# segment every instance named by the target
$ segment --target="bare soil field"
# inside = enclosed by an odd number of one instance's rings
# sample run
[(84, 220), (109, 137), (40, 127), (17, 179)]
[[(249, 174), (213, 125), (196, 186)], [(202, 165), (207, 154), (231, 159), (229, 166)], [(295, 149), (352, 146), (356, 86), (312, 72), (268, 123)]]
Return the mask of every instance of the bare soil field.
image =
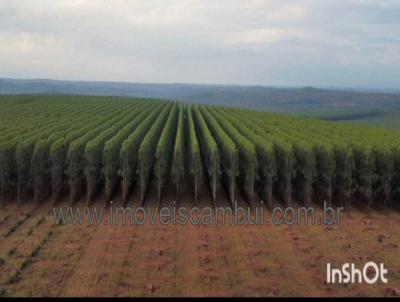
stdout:
[[(340, 225), (249, 225), (163, 225), (159, 223), (152, 225), (148, 222), (144, 225), (107, 225), (108, 215), (101, 225), (77, 224), (56, 225), (52, 212), (53, 202), (40, 203), (28, 202), (22, 205), (11, 203), (0, 206), (0, 292), (1, 296), (177, 296), (378, 296), (395, 296), (400, 294), (400, 213), (390, 210), (365, 212), (354, 208), (344, 213)], [(326, 266), (328, 261), (336, 268), (347, 262), (353, 262), (362, 267), (368, 261), (383, 263), (388, 270), (389, 283), (343, 285), (326, 283)], [(96, 201), (90, 208), (102, 207), (105, 201)], [(65, 208), (72, 204), (65, 201), (56, 205)], [(78, 202), (74, 207), (85, 207), (85, 202)], [(138, 206), (137, 201), (133, 200), (131, 206)]]

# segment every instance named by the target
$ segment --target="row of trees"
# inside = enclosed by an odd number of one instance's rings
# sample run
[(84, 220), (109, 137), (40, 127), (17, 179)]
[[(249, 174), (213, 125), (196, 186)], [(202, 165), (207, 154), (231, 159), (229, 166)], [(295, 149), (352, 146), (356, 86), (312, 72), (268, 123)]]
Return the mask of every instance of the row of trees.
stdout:
[[(21, 201), (33, 196), (37, 201), (51, 195), (56, 200), (68, 192), (73, 201), (85, 196), (90, 203), (102, 189), (110, 200), (121, 187), (123, 200), (127, 199), (135, 186), (139, 188), (141, 200), (144, 201), (150, 185), (154, 184), (159, 202), (168, 185), (175, 187), (177, 200), (186, 192), (192, 192), (195, 200), (208, 188), (213, 201), (218, 198), (217, 194), (224, 187), (231, 202), (235, 201), (239, 189), (248, 200), (254, 200), (256, 192), (264, 201), (271, 202), (274, 196), (288, 204), (294, 199), (309, 204), (312, 200), (349, 202), (354, 197), (369, 205), (373, 202), (387, 203), (400, 197), (400, 150), (397, 132), (331, 123), (237, 109), (145, 100), (133, 100), (117, 99), (111, 101), (90, 99), (86, 102), (79, 99), (70, 102), (58, 100), (32, 101), (1, 104), (4, 108), (6, 124), (0, 126), (0, 191), (2, 200), (16, 198)], [(13, 121), (8, 115), (18, 111), (16, 105), (29, 107), (38, 116), (34, 116), (28, 111), (22, 111), (30, 125), (19, 119)]]

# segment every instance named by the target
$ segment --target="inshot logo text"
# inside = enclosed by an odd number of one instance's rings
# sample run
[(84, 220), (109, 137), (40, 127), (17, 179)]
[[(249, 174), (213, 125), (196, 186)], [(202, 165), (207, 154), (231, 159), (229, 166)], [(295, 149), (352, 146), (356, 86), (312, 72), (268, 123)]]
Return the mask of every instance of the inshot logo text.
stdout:
[(388, 271), (385, 267), (383, 263), (377, 264), (371, 261), (365, 264), (363, 268), (359, 269), (353, 262), (352, 264), (348, 263), (343, 264), (342, 269), (336, 268), (332, 268), (331, 264), (327, 263), (327, 284), (333, 284), (337, 283), (341, 284), (354, 283), (361, 283), (374, 284), (380, 280), (380, 281), (384, 283), (388, 283), (387, 275)]

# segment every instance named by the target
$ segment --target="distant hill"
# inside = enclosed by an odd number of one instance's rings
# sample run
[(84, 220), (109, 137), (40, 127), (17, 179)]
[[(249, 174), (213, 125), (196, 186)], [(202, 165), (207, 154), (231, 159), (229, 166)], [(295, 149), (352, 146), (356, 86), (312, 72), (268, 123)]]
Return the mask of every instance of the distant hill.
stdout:
[(371, 112), (375, 114), (400, 110), (400, 93), (394, 90), (386, 92), (381, 91), (351, 90), (339, 90), (334, 88), (326, 89), (319, 89), (311, 87), (297, 88), (277, 88), (261, 86), (208, 85), (176, 84), (148, 84), (113, 82), (97, 82), (59, 81), (42, 79), (34, 80), (0, 79), (0, 94), (54, 94), (130, 96), (180, 100), (190, 102), (248, 108), (256, 110), (310, 115), (317, 118), (320, 111), (323, 119), (329, 112), (329, 119), (335, 120), (335, 112), (338, 113), (339, 118), (347, 113), (356, 114), (358, 118), (365, 112), (370, 118)]

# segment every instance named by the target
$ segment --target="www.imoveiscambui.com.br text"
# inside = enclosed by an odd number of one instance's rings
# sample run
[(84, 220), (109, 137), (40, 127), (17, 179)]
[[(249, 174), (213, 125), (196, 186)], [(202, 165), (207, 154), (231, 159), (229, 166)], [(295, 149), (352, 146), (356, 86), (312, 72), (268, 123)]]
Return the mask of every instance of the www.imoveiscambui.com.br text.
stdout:
[(340, 224), (340, 219), (344, 209), (343, 207), (334, 207), (328, 206), (325, 202), (322, 210), (317, 212), (315, 207), (276, 207), (269, 209), (262, 206), (254, 207), (241, 207), (235, 202), (232, 207), (190, 207), (192, 208), (172, 206), (174, 207), (116, 207), (110, 206), (107, 208), (90, 207), (78, 208), (66, 207), (68, 208), (53, 208), (53, 216), (56, 224), (101, 224), (118, 225), (120, 224), (143, 225), (147, 223), (154, 224), (158, 223), (163, 224), (179, 224), (183, 225), (188, 224), (196, 225), (205, 224), (220, 224), (241, 225), (245, 224), (258, 225), (278, 225), (285, 224), (289, 225), (298, 224), (316, 224), (325, 225)]

